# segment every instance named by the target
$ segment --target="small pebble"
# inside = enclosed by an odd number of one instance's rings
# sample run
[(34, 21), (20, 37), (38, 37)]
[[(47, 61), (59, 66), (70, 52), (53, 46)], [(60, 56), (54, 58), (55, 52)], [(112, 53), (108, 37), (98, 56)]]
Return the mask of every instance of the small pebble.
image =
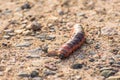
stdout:
[(31, 80), (44, 80), (40, 77), (35, 77)]
[(36, 77), (40, 76), (39, 75), (38, 71), (32, 71), (30, 75), (32, 78)]
[(89, 59), (90, 62), (94, 62), (96, 60), (92, 58)]
[(64, 15), (64, 11), (61, 9), (57, 9), (58, 14), (60, 15)]
[(33, 67), (40, 67), (41, 66), (40, 62), (41, 64), (41, 60), (37, 59), (34, 59), (31, 63)]
[(96, 44), (95, 47), (95, 49), (100, 49), (100, 45), (98, 44)]
[(20, 34), (24, 31), (21, 29), (13, 31), (17, 34)]
[(85, 54), (81, 54), (77, 57), (82, 60), (85, 58)]
[(110, 36), (108, 35), (113, 35), (117, 34), (117, 32), (115, 28), (116, 27), (103, 27), (101, 30), (101, 34), (103, 35)]
[(1, 70), (0, 72), (0, 76), (3, 76), (4, 74)]
[(110, 66), (111, 65), (115, 63), (115, 60), (111, 58), (109, 61)]
[(3, 42), (2, 45), (2, 46), (7, 47), (8, 45), (8, 44)]
[(44, 71), (45, 76), (54, 75), (56, 74), (56, 72), (49, 70), (45, 70), (47, 71)]
[(49, 49), (48, 45), (44, 45), (43, 47), (42, 45), (42, 50), (44, 53), (48, 53), (48, 47)]
[(29, 54), (31, 55), (27, 55), (26, 58), (40, 58), (40, 55), (36, 54)]
[(105, 80), (120, 80), (120, 75), (118, 76), (111, 76)]
[(13, 31), (12, 33), (8, 33), (9, 36), (15, 36), (16, 35)]
[(24, 10), (25, 9), (31, 9), (31, 7), (29, 3), (28, 2), (24, 4), (21, 6), (22, 7), (20, 8)]
[(43, 42), (46, 40), (46, 34), (42, 34), (35, 36), (38, 38)]
[(101, 72), (101, 76), (104, 76), (106, 78), (115, 74), (116, 72), (113, 70), (104, 70)]
[(24, 31), (21, 33), (26, 36), (33, 34), (32, 33), (32, 31), (28, 30)]
[(50, 35), (45, 38), (48, 40), (54, 40), (55, 39), (55, 35)]
[(114, 54), (117, 54), (119, 51), (119, 49), (112, 49), (110, 52)]
[(94, 41), (91, 39), (86, 38), (86, 41), (84, 41), (88, 44), (93, 44)]
[(57, 70), (57, 68), (55, 64), (46, 64), (45, 67), (50, 70), (55, 71)]
[(39, 47), (36, 48), (28, 51), (30, 53), (38, 53), (42, 51), (43, 50)]
[(85, 16), (85, 13), (80, 12), (76, 14), (78, 17), (83, 16)]
[(79, 64), (74, 64), (70, 67), (73, 69), (81, 69), (83, 66), (83, 64), (81, 64), (77, 63)]
[(118, 54), (114, 56), (116, 57), (114, 58), (118, 58), (119, 59), (120, 58), (120, 54)]
[(3, 10), (3, 14), (8, 14), (12, 12), (13, 11), (8, 9), (4, 11)]
[(51, 23), (52, 26), (49, 27), (49, 31), (51, 32), (55, 32), (55, 28)]
[(18, 75), (20, 77), (29, 77), (29, 74), (26, 72), (19, 72)]
[(33, 37), (25, 37), (24, 39), (25, 41), (29, 41), (33, 40)]
[(15, 31), (12, 29), (7, 29), (5, 30), (4, 31), (4, 32), (9, 33), (11, 33)]
[(116, 63), (120, 65), (120, 61), (119, 61)]
[(41, 24), (36, 21), (33, 22), (27, 26), (26, 25), (26, 29), (30, 29), (34, 31), (40, 30), (42, 28)]
[(23, 43), (19, 43), (15, 46), (18, 47), (28, 47), (32, 45), (32, 43), (28, 42), (21, 42)]
[(111, 67), (104, 67), (100, 69), (100, 71), (109, 70), (113, 70), (113, 68)]
[(5, 39), (9, 39), (12, 38), (8, 35), (4, 35), (3, 38)]
[(89, 54), (91, 55), (95, 55), (97, 53), (94, 51), (90, 51)]

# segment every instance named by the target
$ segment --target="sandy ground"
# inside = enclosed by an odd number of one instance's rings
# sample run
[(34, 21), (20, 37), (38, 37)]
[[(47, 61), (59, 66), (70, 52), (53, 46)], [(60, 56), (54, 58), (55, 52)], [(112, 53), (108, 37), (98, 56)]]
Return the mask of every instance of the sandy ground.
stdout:
[[(120, 0), (0, 0), (0, 80), (120, 80)], [(68, 58), (62, 60), (57, 57), (50, 57), (46, 55), (50, 50), (57, 50), (63, 44), (70, 39), (71, 35), (71, 30), (75, 24), (79, 24), (83, 26), (86, 37), (86, 40), (84, 44)], [(76, 65), (76, 67), (72, 67)]]

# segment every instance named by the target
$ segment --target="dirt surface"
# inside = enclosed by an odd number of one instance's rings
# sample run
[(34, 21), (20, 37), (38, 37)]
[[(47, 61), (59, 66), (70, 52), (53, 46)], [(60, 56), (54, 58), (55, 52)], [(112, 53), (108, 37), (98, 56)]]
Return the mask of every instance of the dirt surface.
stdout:
[[(120, 0), (0, 0), (0, 80), (120, 80)], [(84, 44), (68, 58), (62, 60), (57, 57), (50, 57), (46, 54), (51, 50), (57, 50), (63, 44), (70, 39), (71, 35), (71, 30), (75, 24), (79, 24), (83, 26), (86, 37), (86, 40)]]

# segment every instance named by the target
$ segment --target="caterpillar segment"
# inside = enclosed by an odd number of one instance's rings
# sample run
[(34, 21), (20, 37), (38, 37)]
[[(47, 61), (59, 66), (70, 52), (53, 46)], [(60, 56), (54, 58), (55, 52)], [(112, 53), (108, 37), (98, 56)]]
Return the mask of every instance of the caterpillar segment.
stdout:
[(82, 27), (83, 26), (78, 25), (80, 24), (75, 24), (73, 28), (73, 35), (70, 40), (69, 40), (59, 48), (57, 52), (54, 53), (58, 53), (57, 54), (61, 60), (62, 59), (63, 59), (69, 56), (80, 47), (82, 47), (80, 46), (84, 43), (85, 39), (85, 36), (84, 31)]

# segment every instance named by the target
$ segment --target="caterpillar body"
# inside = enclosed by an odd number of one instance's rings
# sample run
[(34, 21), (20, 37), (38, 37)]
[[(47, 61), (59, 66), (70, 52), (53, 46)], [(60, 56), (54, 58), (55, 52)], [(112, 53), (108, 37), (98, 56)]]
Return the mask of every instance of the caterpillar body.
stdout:
[(59, 57), (59, 58), (63, 59), (69, 56), (70, 55), (76, 50), (83, 44), (85, 40), (85, 36), (84, 31), (82, 27), (83, 26), (78, 25), (80, 24), (75, 24), (73, 28), (73, 35), (70, 40), (69, 40), (59, 48), (57, 52), (56, 52)]

